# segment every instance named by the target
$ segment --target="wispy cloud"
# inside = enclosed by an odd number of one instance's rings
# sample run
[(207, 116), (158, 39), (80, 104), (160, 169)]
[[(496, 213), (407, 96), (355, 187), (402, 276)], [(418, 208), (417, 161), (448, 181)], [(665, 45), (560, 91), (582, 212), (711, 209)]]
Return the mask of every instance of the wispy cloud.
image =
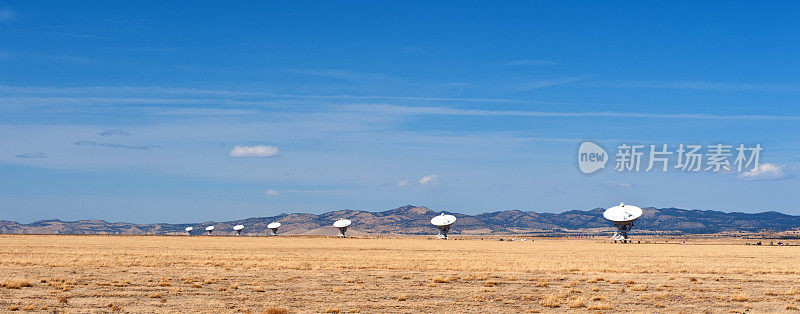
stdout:
[(148, 150), (152, 149), (163, 148), (163, 145), (130, 145), (111, 143), (107, 143), (97, 142), (85, 140), (81, 140), (74, 143), (75, 145), (80, 146), (94, 146), (105, 147), (115, 149), (121, 149), (144, 150)]
[[(85, 101), (96, 102), (100, 101), (109, 102), (180, 103), (218, 104), (244, 104), (251, 103), (256, 104), (265, 102), (251, 101), (247, 102), (228, 99), (215, 99), (222, 96), (231, 97), (236, 96), (249, 97), (247, 96), (281, 99), (339, 99), (362, 100), (421, 100), (459, 102), (535, 103), (544, 103), (535, 101), (504, 98), (480, 98), (436, 97), (402, 96), (376, 95), (357, 96), (349, 95), (282, 94), (257, 91), (210, 89), (182, 88), (152, 86), (98, 86), (76, 87), (41, 87), (0, 85), (0, 91), (9, 95), (34, 95), (38, 96), (51, 95), (70, 95), (75, 102)], [(440, 85), (447, 88), (470, 86), (470, 83), (446, 83)], [(165, 95), (172, 97), (209, 97), (207, 98), (187, 99), (183, 98), (179, 99), (160, 97)], [(142, 97), (142, 95), (159, 95), (156, 97)], [(0, 58), (4, 57), (4, 51), (0, 51)], [(136, 95), (128, 98), (120, 95)], [(114, 97), (101, 97), (110, 94)], [(26, 99), (14, 99), (18, 102)], [(11, 52), (6, 52), (10, 58)], [(62, 102), (68, 99), (62, 97)]]
[(288, 69), (287, 72), (298, 74), (314, 76), (318, 76), (332, 78), (352, 80), (365, 79), (387, 79), (391, 77), (383, 74), (377, 73), (360, 72), (345, 70), (338, 70), (334, 69), (326, 70), (310, 70)]
[(432, 174), (424, 176), (419, 180), (419, 184), (423, 186), (430, 185), (434, 185), (438, 183), (439, 176), (436, 174)]
[(567, 84), (583, 80), (586, 77), (569, 77), (567, 78), (559, 79), (555, 79), (539, 80), (512, 85), (507, 89), (514, 91), (520, 92), (533, 90), (548, 87)]
[(10, 8), (0, 8), (0, 22), (6, 24), (16, 19), (17, 14), (16, 11), (15, 11)]
[(405, 96), (382, 96), (378, 95), (370, 96), (334, 95), (290, 95), (287, 94), (283, 95), (275, 95), (276, 97), (297, 98), (310, 98), (333, 99), (352, 99), (356, 100), (361, 99), (378, 99), (401, 100), (421, 100), (444, 101), (467, 102), (526, 102), (528, 101), (503, 98), (468, 98), (446, 97), (427, 97)]
[(737, 177), (744, 180), (776, 180), (789, 179), (794, 177), (794, 174), (790, 172), (786, 169), (786, 165), (778, 165), (767, 163), (765, 163), (760, 165), (755, 169), (745, 172)]
[(681, 81), (651, 82), (620, 81), (616, 82), (601, 82), (596, 84), (602, 86), (607, 86), (629, 88), (646, 88), (669, 89), (697, 90), (714, 91), (752, 91), (775, 92), (796, 92), (800, 91), (800, 85), (784, 84), (754, 83), (737, 83), (719, 82), (697, 81)]
[(273, 157), (279, 155), (279, 150), (277, 147), (268, 145), (244, 146), (237, 145), (229, 152), (229, 156), (234, 157)]
[(515, 60), (501, 63), (501, 65), (512, 66), (549, 66), (560, 65), (561, 63), (556, 62), (547, 60), (533, 59), (523, 59), (521, 60)]
[(264, 194), (270, 197), (278, 196), (280, 193), (277, 191), (273, 189), (267, 189)]
[(377, 111), (386, 114), (433, 115), (474, 116), (517, 117), (562, 117), (569, 118), (592, 117), (627, 118), (672, 119), (728, 120), (740, 120), (744, 119), (765, 120), (800, 120), (800, 116), (780, 115), (722, 115), (706, 114), (684, 113), (646, 113), (624, 112), (567, 112), (533, 111), (499, 110), (473, 109), (465, 109), (445, 107), (408, 106), (394, 105), (355, 105), (349, 107), (349, 109), (367, 111)]
[(45, 158), (47, 157), (45, 153), (41, 152), (37, 152), (33, 153), (27, 153), (23, 154), (15, 155), (16, 158), (28, 159)]
[(100, 49), (112, 50), (127, 51), (139, 52), (154, 53), (163, 53), (174, 52), (184, 49), (177, 47), (170, 47), (148, 46), (104, 46), (102, 47), (97, 47)]
[(27, 55), (30, 57), (43, 59), (57, 61), (63, 61), (73, 63), (86, 63), (94, 60), (90, 58), (78, 56), (64, 55), (42, 55), (39, 54), (35, 55)]
[(67, 55), (36, 54), (23, 53), (19, 53), (11, 51), (0, 51), (0, 58), (5, 59), (21, 59), (23, 58), (41, 61), (62, 61), (72, 63), (86, 63), (94, 60), (91, 58)]
[(159, 109), (153, 113), (156, 115), (182, 115), (193, 116), (208, 115), (219, 116), (226, 115), (224, 116), (247, 115), (253, 115), (261, 113), (260, 111), (251, 109), (229, 109), (207, 108), (185, 108), (163, 109)]
[(398, 187), (402, 187), (407, 186), (410, 182), (411, 181), (407, 179), (397, 182), (396, 185)]
[(131, 134), (127, 131), (120, 129), (107, 129), (102, 132), (98, 134), (101, 136), (127, 136)]
[(215, 89), (206, 89), (171, 87), (157, 86), (88, 86), (66, 87), (27, 86), (0, 85), (0, 91), (9, 93), (32, 94), (102, 94), (109, 93), (113, 94), (126, 93), (170, 94), (199, 95), (212, 95), (219, 96), (242, 95), (247, 96), (270, 95), (270, 93), (258, 92), (235, 91)]

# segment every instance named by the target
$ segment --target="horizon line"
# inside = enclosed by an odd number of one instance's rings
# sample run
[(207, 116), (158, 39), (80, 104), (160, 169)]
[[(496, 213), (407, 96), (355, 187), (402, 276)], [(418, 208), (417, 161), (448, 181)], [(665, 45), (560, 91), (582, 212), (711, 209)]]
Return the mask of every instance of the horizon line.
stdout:
[[(484, 214), (498, 213), (512, 211), (517, 211), (525, 213), (548, 214), (553, 214), (558, 215), (573, 211), (590, 212), (599, 209), (607, 209), (602, 207), (597, 207), (589, 209), (576, 209), (566, 210), (559, 212), (537, 212), (533, 210), (528, 211), (516, 209), (511, 209), (492, 211), (486, 211), (473, 214), (467, 214), (445, 210), (438, 211), (427, 207), (409, 204), (385, 210), (376, 211), (352, 209), (339, 209), (331, 210), (317, 214), (305, 212), (297, 212), (283, 213), (273, 216), (257, 216), (222, 221), (212, 220), (201, 222), (182, 222), (178, 223), (158, 222), (139, 223), (123, 221), (112, 221), (95, 218), (90, 218), (71, 220), (62, 220), (59, 218), (52, 218), (40, 219), (27, 223), (23, 223), (12, 220), (5, 220), (0, 217), (0, 222), (4, 221), (16, 223), (22, 225), (28, 225), (41, 222), (52, 221), (71, 223), (89, 221), (101, 221), (107, 223), (124, 223), (136, 225), (157, 225), (161, 224), (172, 225), (182, 225), (212, 223), (221, 223), (236, 222), (249, 219), (272, 218), (284, 216), (303, 214), (318, 216), (339, 211), (346, 211), (376, 213), (380, 213), (395, 210), (405, 207), (412, 206), (411, 208), (424, 208), (436, 213), (444, 213), (455, 214), (472, 217)], [(661, 207), (648, 206), (640, 208), (657, 210), (672, 209), (687, 211), (719, 212), (726, 214), (736, 214), (755, 215), (769, 213), (776, 213), (788, 216), (800, 217), (800, 215), (794, 215), (775, 210), (750, 213), (738, 211), (728, 211), (712, 209), (690, 209), (675, 207)]]

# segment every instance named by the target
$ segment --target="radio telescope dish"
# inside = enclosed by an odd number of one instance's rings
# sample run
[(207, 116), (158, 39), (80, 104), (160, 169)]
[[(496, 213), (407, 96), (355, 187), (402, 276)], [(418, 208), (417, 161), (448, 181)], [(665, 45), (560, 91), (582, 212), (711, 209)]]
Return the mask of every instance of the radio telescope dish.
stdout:
[(185, 230), (187, 233), (187, 234), (191, 235), (191, 232), (194, 228), (190, 226), (191, 227), (186, 227)]
[(277, 231), (278, 229), (281, 225), (281, 223), (277, 222), (273, 222), (269, 224), (268, 223), (267, 227), (271, 232), (270, 236), (277, 236)]
[(238, 237), (239, 236), (240, 236), (242, 231), (244, 227), (243, 225), (237, 225), (233, 227), (233, 230), (236, 231)]
[(439, 229), (439, 234), (437, 235), (437, 239), (448, 239), (447, 233), (448, 233), (451, 226), (456, 220), (456, 217), (452, 215), (447, 215), (443, 213), (441, 215), (433, 217), (430, 222)]
[(342, 219), (335, 221), (333, 224), (334, 227), (338, 228), (340, 232), (338, 236), (343, 237), (345, 237), (345, 234), (349, 225), (351, 225), (351, 221), (347, 219)]
[(618, 230), (614, 234), (610, 239), (617, 241), (622, 241), (622, 243), (627, 243), (631, 241), (628, 237), (628, 233), (633, 226), (633, 222), (637, 220), (642, 214), (642, 209), (636, 206), (620, 203), (620, 205), (609, 208), (603, 214), (604, 218), (614, 223)]
[(213, 230), (214, 230), (214, 226), (209, 226), (205, 228), (205, 232), (206, 231), (208, 235), (211, 235)]

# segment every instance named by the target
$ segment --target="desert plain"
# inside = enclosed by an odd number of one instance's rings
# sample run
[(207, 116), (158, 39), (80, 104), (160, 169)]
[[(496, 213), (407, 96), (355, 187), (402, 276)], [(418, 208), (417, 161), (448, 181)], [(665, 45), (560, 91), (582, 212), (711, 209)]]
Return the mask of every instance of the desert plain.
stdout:
[(650, 239), (639, 244), (614, 244), (605, 239), (529, 239), (525, 241), (501, 241), (497, 238), (457, 237), (450, 240), (436, 240), (431, 237), (367, 237), (343, 238), (324, 237), (142, 236), (0, 235), (0, 311), (68, 312), (202, 312), (305, 313), (446, 312), (539, 312), (562, 311), (591, 312), (772, 312), (797, 311), (800, 306), (800, 246), (752, 246), (740, 240), (668, 241)]

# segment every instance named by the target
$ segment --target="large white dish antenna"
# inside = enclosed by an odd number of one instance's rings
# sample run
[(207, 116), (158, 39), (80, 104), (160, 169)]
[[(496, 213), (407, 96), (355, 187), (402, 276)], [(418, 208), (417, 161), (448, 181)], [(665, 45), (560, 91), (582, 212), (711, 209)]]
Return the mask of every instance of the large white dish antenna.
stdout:
[(345, 228), (351, 225), (351, 221), (347, 219), (342, 219), (335, 221), (333, 224), (334, 227), (339, 228)]
[(243, 225), (237, 225), (233, 227), (233, 230), (236, 232), (237, 236), (240, 236), (244, 227)]
[(451, 225), (455, 222), (457, 218), (455, 216), (442, 213), (441, 215), (433, 217), (431, 220), (431, 224), (435, 225), (436, 226), (446, 226)]
[(185, 230), (186, 232), (190, 232), (195, 228), (191, 227), (186, 227)]
[(642, 209), (636, 206), (621, 203), (617, 206), (615, 206), (608, 209), (603, 213), (604, 218), (614, 223), (618, 231), (610, 238), (615, 241), (620, 241), (623, 243), (630, 243), (630, 239), (628, 237), (628, 233), (633, 226), (633, 222), (639, 218), (643, 213)]
[(448, 239), (447, 233), (448, 233), (452, 224), (456, 221), (456, 217), (452, 215), (448, 215), (443, 212), (441, 215), (433, 217), (430, 222), (439, 229), (439, 234), (437, 235), (437, 239)]
[(271, 232), (270, 236), (277, 236), (277, 231), (278, 229), (281, 225), (281, 223), (277, 222), (273, 222), (269, 224), (268, 223), (267, 227)]
[(340, 232), (338, 236), (343, 237), (345, 237), (346, 232), (349, 225), (351, 225), (351, 221), (347, 219), (339, 219), (333, 223), (333, 226), (339, 229)]
[(634, 221), (638, 219), (642, 214), (642, 209), (636, 206), (620, 203), (620, 205), (612, 207), (606, 210), (603, 214), (604, 218), (617, 224), (622, 223), (629, 223)]
[(214, 226), (209, 226), (204, 229), (207, 231), (212, 231), (214, 230)]

